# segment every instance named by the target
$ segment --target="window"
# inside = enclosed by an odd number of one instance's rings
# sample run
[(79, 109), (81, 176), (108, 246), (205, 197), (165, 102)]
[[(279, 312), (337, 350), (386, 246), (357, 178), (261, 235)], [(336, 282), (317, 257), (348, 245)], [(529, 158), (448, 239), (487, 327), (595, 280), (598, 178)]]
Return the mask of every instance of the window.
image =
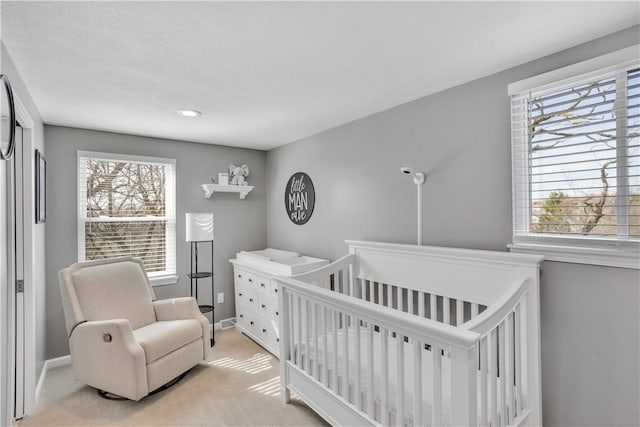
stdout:
[(78, 257), (80, 261), (102, 259), (120, 256), (134, 256), (142, 259), (152, 284), (156, 285), (176, 283), (175, 216), (175, 160), (79, 151), (78, 156)]
[(640, 268), (640, 130), (640, 60), (637, 46), (510, 85), (512, 133), (514, 232), (512, 250), (542, 252), (551, 260)]

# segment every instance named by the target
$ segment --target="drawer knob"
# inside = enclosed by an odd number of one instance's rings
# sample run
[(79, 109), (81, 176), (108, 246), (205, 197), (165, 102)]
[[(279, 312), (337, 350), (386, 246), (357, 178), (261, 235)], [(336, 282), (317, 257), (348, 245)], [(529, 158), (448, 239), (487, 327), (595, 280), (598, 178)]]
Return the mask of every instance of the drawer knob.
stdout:
[(112, 337), (111, 334), (107, 333), (106, 333), (104, 334), (103, 335), (103, 341), (107, 343), (108, 343), (112, 341)]
[(241, 298), (243, 294), (241, 293), (239, 293), (239, 295)]
[(250, 324), (253, 325), (254, 323), (255, 322), (251, 321)]
[(261, 283), (261, 287), (263, 287), (263, 288), (267, 286), (263, 283)]
[(275, 292), (276, 293), (278, 293), (278, 289), (276, 287)]
[(277, 311), (275, 312), (276, 316), (279, 316), (279, 312)]
[(242, 275), (240, 274), (239, 273), (238, 278), (242, 278)]
[(250, 282), (254, 281), (252, 279), (248, 279), (249, 283)]
[(262, 332), (265, 333), (268, 331), (266, 329), (262, 329)]
[(252, 298), (248, 299), (251, 301), (249, 302), (253, 302), (253, 299)]
[(244, 317), (243, 314), (240, 314), (240, 317), (243, 318)]
[(278, 343), (280, 341), (278, 337), (276, 340)]
[(265, 304), (262, 304), (261, 306), (262, 308), (266, 308)]

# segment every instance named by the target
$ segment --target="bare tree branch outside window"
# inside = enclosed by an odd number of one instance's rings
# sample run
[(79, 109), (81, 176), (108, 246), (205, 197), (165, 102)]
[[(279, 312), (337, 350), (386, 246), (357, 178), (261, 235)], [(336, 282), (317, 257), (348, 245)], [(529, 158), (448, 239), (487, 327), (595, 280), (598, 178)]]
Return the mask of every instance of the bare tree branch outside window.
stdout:
[(129, 255), (142, 258), (148, 272), (164, 271), (166, 267), (166, 202), (165, 198), (166, 172), (164, 165), (89, 159), (86, 163), (86, 190), (85, 259), (90, 260), (101, 259), (125, 255)]
[[(615, 236), (618, 232), (618, 215), (616, 201), (620, 173), (618, 144), (624, 144), (626, 164), (624, 172), (628, 179), (627, 187), (629, 194), (626, 202), (628, 207), (629, 238), (640, 239), (640, 121), (640, 74), (636, 70), (629, 73), (626, 107), (621, 108), (616, 99), (616, 81), (614, 77), (536, 97), (529, 102), (530, 122), (531, 193), (532, 215), (531, 231), (536, 233)], [(620, 128), (619, 117), (623, 113), (627, 119), (624, 129)], [(621, 131), (626, 132), (626, 138), (622, 138)]]

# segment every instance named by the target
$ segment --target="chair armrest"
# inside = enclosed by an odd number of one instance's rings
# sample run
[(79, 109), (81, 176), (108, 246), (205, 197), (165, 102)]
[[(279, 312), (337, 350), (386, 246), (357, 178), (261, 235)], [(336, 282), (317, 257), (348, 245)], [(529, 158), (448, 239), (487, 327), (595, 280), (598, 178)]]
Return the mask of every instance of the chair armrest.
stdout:
[(210, 340), (210, 328), (208, 319), (201, 313), (196, 300), (192, 297), (183, 297), (154, 301), (153, 304), (157, 320), (160, 321), (189, 319), (196, 319), (200, 322), (202, 330), (203, 346), (203, 359), (207, 359), (211, 349)]
[(135, 340), (129, 321), (125, 319), (114, 319), (116, 320), (90, 321), (79, 324), (72, 332), (70, 339), (70, 346), (73, 370), (76, 378), (96, 388), (103, 390), (137, 401), (148, 394), (148, 385), (146, 371), (146, 360), (144, 350)]
[(202, 316), (195, 298), (191, 297), (182, 297), (180, 298), (176, 298), (154, 301), (153, 304), (157, 320), (160, 321), (175, 320), (190, 319), (194, 318), (197, 319)]

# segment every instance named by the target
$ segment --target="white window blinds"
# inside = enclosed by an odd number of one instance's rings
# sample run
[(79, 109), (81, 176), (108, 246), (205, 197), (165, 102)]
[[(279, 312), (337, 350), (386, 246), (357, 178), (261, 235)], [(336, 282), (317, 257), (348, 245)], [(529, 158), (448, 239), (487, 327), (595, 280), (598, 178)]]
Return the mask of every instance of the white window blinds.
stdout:
[(80, 261), (101, 259), (127, 255), (141, 258), (151, 279), (174, 276), (176, 271), (175, 230), (175, 160), (122, 155), (107, 153), (78, 152), (78, 252)]
[(514, 180), (514, 235), (553, 235), (597, 239), (640, 240), (640, 71), (636, 65), (624, 67), (585, 81), (576, 77), (575, 82), (552, 87), (547, 86), (543, 91), (529, 90), (512, 96), (512, 145)]

